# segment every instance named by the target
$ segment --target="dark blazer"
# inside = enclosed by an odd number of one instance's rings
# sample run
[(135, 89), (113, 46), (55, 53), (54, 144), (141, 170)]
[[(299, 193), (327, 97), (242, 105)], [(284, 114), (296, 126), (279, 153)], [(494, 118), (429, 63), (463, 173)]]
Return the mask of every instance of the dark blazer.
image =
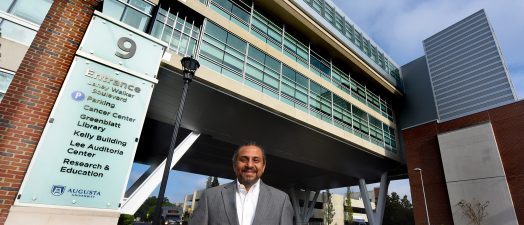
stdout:
[[(189, 221), (189, 225), (239, 225), (236, 207), (236, 195), (235, 191), (236, 180), (234, 182), (219, 186), (207, 189), (201, 195), (196, 208), (193, 212)], [(260, 181), (260, 190), (254, 218), (252, 225), (292, 225), (293, 215), (293, 209), (291, 205), (287, 194), (279, 190), (269, 186)]]

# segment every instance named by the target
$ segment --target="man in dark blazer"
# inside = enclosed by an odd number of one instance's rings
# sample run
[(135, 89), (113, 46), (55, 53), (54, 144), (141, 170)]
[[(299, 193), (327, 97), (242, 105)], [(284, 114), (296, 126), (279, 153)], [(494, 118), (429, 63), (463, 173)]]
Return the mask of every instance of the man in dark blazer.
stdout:
[(293, 217), (293, 209), (291, 205), (287, 194), (279, 190), (264, 184), (260, 179), (265, 169), (266, 161), (264, 150), (259, 146), (255, 144), (247, 144), (240, 147), (235, 153), (233, 157), (233, 165), (237, 180), (227, 184), (207, 189), (201, 195), (196, 208), (193, 212), (189, 221), (189, 225), (292, 225)]

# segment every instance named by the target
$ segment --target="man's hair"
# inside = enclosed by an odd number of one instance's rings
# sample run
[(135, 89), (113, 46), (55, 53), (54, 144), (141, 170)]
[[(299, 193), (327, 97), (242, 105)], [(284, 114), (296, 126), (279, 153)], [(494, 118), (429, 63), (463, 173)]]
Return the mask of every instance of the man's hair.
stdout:
[(232, 162), (234, 166), (237, 159), (239, 152), (243, 147), (249, 146), (253, 146), (257, 147), (261, 150), (263, 158), (263, 164), (266, 165), (266, 155), (264, 150), (263, 147), (255, 142), (246, 142), (246, 143), (239, 146), (235, 152), (233, 156), (232, 161)]

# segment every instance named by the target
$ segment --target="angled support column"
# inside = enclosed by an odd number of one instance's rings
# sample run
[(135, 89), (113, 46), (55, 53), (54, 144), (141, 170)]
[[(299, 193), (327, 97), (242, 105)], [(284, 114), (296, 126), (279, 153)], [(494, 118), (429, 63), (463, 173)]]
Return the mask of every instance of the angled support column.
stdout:
[(312, 204), (310, 205), (305, 217), (304, 221), (309, 221), (312, 216), (313, 210), (316, 203), (318, 199), (320, 191), (316, 191), (314, 196), (312, 200)]
[(374, 214), (372, 209), (371, 204), (368, 193), (365, 180), (362, 178), (360, 179), (359, 180), (359, 187), (361, 195), (362, 200), (364, 204), (365, 209), (368, 220), (369, 225), (376, 225), (374, 221)]
[(304, 191), (303, 200), (303, 207), (301, 207), (301, 209), (300, 216), (302, 217), (302, 221), (304, 222), (308, 221), (306, 219), (306, 215), (309, 208), (309, 205), (310, 191), (307, 187)]
[[(315, 204), (318, 199), (320, 191), (315, 191), (314, 190), (315, 194), (312, 200), (310, 202), (311, 191), (308, 189), (305, 190), (303, 198), (304, 203), (302, 207), (300, 207), (299, 202), (299, 197), (297, 192), (294, 188), (290, 188), (290, 198), (293, 206), (295, 218), (296, 220), (296, 224), (300, 225), (304, 224), (308, 224), (309, 221), (312, 215)], [(311, 202), (311, 204), (308, 203)]]
[(300, 215), (300, 208), (298, 199), (294, 188), (290, 188), (290, 199), (292, 203), (296, 224), (298, 224), (302, 223)]
[(374, 218), (377, 225), (381, 225), (382, 224), (385, 208), (385, 204), (386, 196), (388, 191), (389, 181), (387, 177), (387, 172), (386, 172), (382, 174), (381, 179), (379, 190), (379, 194), (378, 199), (377, 206), (375, 214), (375, 218)]
[(387, 193), (389, 182), (387, 176), (387, 172), (384, 172), (381, 176), (381, 180), (379, 188), (379, 193), (378, 200), (375, 213), (373, 211), (366, 186), (366, 183), (364, 179), (359, 179), (359, 186), (366, 213), (368, 218), (369, 225), (382, 225), (383, 218), (385, 207), (385, 201)]
[[(123, 205), (121, 209), (121, 213), (133, 215), (143, 203), (160, 183), (162, 178), (163, 172), (166, 163), (165, 159), (153, 169), (149, 169), (146, 173), (147, 178), (142, 178), (138, 179), (144, 181), (136, 186), (136, 182), (133, 186), (134, 190), (127, 200)], [(172, 162), (171, 163), (171, 169), (178, 162), (196, 140), (200, 135), (200, 133), (191, 132), (175, 149)]]

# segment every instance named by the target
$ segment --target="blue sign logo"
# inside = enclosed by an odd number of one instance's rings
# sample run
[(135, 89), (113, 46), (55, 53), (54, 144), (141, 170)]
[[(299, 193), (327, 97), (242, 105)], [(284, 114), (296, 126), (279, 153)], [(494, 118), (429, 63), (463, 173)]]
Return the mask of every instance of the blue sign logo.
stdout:
[(61, 196), (64, 192), (66, 187), (61, 185), (53, 185), (52, 187), (51, 194), (55, 196)]
[(72, 98), (76, 101), (83, 101), (85, 98), (85, 94), (83, 92), (79, 91), (73, 91), (71, 95)]

